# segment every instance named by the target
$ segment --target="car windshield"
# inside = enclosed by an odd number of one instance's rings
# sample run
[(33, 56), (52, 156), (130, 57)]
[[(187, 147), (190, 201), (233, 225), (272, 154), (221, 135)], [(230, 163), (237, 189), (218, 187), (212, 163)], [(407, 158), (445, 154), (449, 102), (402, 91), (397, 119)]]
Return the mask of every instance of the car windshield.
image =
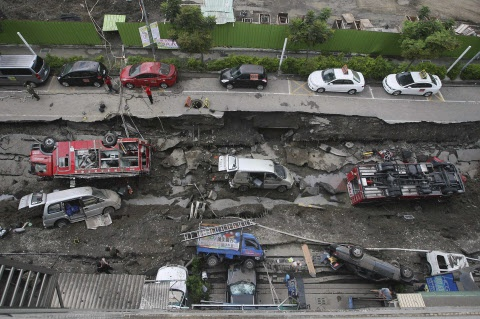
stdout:
[(167, 303), (171, 306), (182, 306), (182, 302), (184, 293), (182, 291), (178, 290), (170, 290), (169, 295), (169, 303)]
[(360, 83), (360, 74), (359, 76), (358, 72), (351, 70), (352, 74), (353, 74), (353, 78), (356, 82)]
[(65, 74), (69, 73), (73, 66), (73, 63), (68, 63), (63, 66), (61, 71), (60, 74)]
[(433, 84), (438, 85), (436, 80), (434, 76), (432, 75), (430, 75), (430, 78)]
[(283, 166), (279, 165), (275, 165), (274, 168), (274, 172), (275, 170), (276, 175), (284, 179), (286, 178), (285, 170)]
[(230, 72), (232, 77), (237, 77), (241, 75), (240, 68), (241, 67), (235, 67), (231, 69)]
[(104, 191), (96, 188), (92, 187), (92, 195), (99, 198), (106, 199), (107, 199), (107, 197)]
[(137, 65), (132, 65), (132, 66), (129, 72), (129, 75), (133, 77), (139, 74), (140, 73), (141, 65), (139, 64), (135, 64)]
[(33, 66), (33, 68), (37, 73), (40, 72), (42, 67), (43, 67), (44, 61), (41, 57), (37, 56), (36, 60)]
[(230, 291), (231, 295), (235, 296), (236, 295), (254, 295), (255, 291), (255, 286), (254, 284), (250, 282), (246, 282), (242, 281), (234, 284), (230, 286)]
[(322, 72), (322, 77), (324, 82), (330, 82), (336, 79), (334, 72), (334, 69), (327, 69)]
[(398, 83), (402, 86), (405, 86), (414, 83), (414, 81), (412, 77), (410, 72), (406, 72), (404, 73), (400, 73), (396, 75), (396, 79)]
[(165, 63), (161, 63), (159, 73), (162, 75), (168, 75), (170, 72), (170, 65)]

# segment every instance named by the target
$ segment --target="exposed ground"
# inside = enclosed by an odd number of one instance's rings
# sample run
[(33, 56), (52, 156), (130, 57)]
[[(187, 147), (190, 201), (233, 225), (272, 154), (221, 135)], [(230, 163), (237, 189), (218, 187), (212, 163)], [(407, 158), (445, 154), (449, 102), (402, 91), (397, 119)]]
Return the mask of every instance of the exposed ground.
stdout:
[[(191, 129), (177, 128), (180, 122), (189, 127), (189, 120), (164, 121), (168, 139), (178, 141), (178, 145), (154, 153), (152, 175), (131, 180), (117, 179), (77, 182), (77, 186), (86, 185), (115, 189), (130, 184), (135, 192), (125, 197), (123, 207), (112, 216), (113, 224), (96, 230), (86, 230), (84, 223), (73, 224), (63, 229), (44, 229), (39, 214), (17, 212), (18, 199), (0, 201), (0, 226), (7, 227), (16, 223), (32, 222), (23, 234), (11, 233), (1, 240), (2, 252), (14, 259), (50, 267), (66, 272), (94, 272), (94, 262), (105, 256), (111, 260), (117, 273), (140, 274), (168, 263), (182, 263), (189, 260), (194, 250), (181, 242), (180, 232), (196, 229), (200, 220), (188, 220), (189, 209), (175, 204), (187, 199), (201, 200), (197, 189), (186, 184), (196, 183), (205, 194), (213, 188), (219, 196), (212, 205), (218, 217), (238, 216), (245, 217), (256, 217), (259, 224), (321, 241), (357, 243), (366, 247), (395, 247), (457, 251), (464, 249), (469, 253), (480, 251), (479, 240), (480, 223), (477, 217), (480, 204), (479, 179), (467, 177), (467, 193), (447, 201), (430, 201), (393, 203), (367, 207), (353, 208), (345, 194), (332, 195), (320, 186), (320, 194), (315, 203), (324, 206), (326, 210), (301, 207), (291, 203), (298, 197), (308, 197), (302, 182), (286, 193), (263, 190), (251, 190), (245, 193), (230, 190), (225, 183), (209, 183), (210, 164), (203, 160), (197, 168), (186, 173), (186, 164), (176, 167), (164, 167), (161, 163), (177, 148), (185, 151), (200, 150), (206, 158), (227, 152), (248, 156), (255, 155), (277, 158), (281, 163), (286, 163), (286, 148), (297, 147), (324, 154), (322, 143), (353, 155), (342, 159), (327, 170), (287, 164), (299, 180), (306, 179), (309, 186), (318, 186), (314, 179), (347, 171), (361, 152), (372, 148), (391, 149), (399, 155), (400, 149), (409, 149), (418, 154), (437, 154), (442, 151), (451, 152), (464, 148), (479, 148), (477, 129), (468, 124), (451, 125), (449, 137), (439, 134), (446, 127), (429, 124), (389, 125), (377, 120), (330, 116), (321, 118), (313, 117), (324, 124), (301, 125), (294, 131), (257, 128), (254, 114), (233, 116), (227, 115), (223, 127), (214, 128), (211, 122), (202, 127), (200, 142), (194, 142)], [(28, 173), (28, 152), (32, 139), (52, 135), (59, 140), (76, 139), (86, 136), (100, 136), (112, 128), (121, 131), (118, 120), (109, 123), (91, 124), (61, 122), (46, 124), (22, 124), (22, 135), (18, 135), (18, 125), (0, 124), (2, 181), (0, 188), (1, 193), (14, 195), (16, 199), (33, 191), (68, 188), (67, 181), (38, 181)], [(268, 249), (283, 243), (298, 242), (293, 238), (256, 227), (250, 229)], [(159, 129), (157, 120), (136, 122), (143, 135), (159, 145), (164, 136)], [(397, 259), (421, 272), (422, 266), (417, 255), (409, 253), (383, 253), (382, 258)], [(399, 139), (398, 131), (417, 131), (418, 138)], [(113, 245), (121, 254), (113, 257), (104, 249)], [(239, 205), (239, 201), (251, 195), (255, 203), (247, 205)], [(414, 215), (414, 221), (405, 221), (403, 215)], [(472, 162), (469, 171), (478, 169), (478, 162)], [(307, 123), (312, 123), (312, 118), (298, 115)], [(346, 141), (355, 143), (351, 149), (345, 147)], [(207, 208), (204, 218), (214, 217)], [(384, 132), (385, 140), (378, 136), (376, 131)], [(138, 199), (145, 199), (150, 205), (142, 205)], [(310, 137), (306, 139), (302, 132), (310, 132)], [(227, 221), (214, 219), (219, 224)]]

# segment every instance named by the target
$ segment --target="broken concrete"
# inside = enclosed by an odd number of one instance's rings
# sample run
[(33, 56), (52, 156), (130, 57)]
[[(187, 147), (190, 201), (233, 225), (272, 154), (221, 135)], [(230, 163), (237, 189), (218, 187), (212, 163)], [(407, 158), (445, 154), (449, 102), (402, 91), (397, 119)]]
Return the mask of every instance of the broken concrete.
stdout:
[(480, 149), (459, 149), (461, 150), (457, 150), (458, 161), (462, 161), (466, 162), (473, 161), (480, 161)]
[(443, 161), (448, 162), (448, 160), (449, 152), (445, 151), (442, 151), (438, 156), (439, 159)]
[(287, 147), (286, 150), (286, 159), (287, 163), (292, 164), (299, 166), (304, 166), (307, 162), (308, 164), (309, 157), (308, 150), (295, 147)]
[(332, 172), (338, 170), (342, 167), (344, 163), (344, 159), (335, 155), (330, 153), (326, 153), (322, 151), (311, 151), (309, 154), (308, 167), (319, 170), (328, 172)]
[(338, 156), (346, 157), (351, 155), (343, 151), (332, 147), (325, 144), (321, 144), (319, 148), (326, 152), (331, 153)]
[(192, 150), (184, 153), (187, 165), (187, 169), (190, 170), (196, 170), (201, 162), (203, 161), (207, 161), (211, 157), (210, 153), (208, 153), (202, 150)]
[(169, 156), (162, 161), (161, 165), (165, 167), (177, 167), (182, 165), (186, 163), (185, 155), (183, 149), (175, 149), (170, 156)]
[(181, 141), (182, 143), (182, 138), (178, 136), (171, 136), (167, 138), (161, 138), (157, 139), (157, 143), (156, 143), (158, 152), (159, 151), (164, 151), (168, 149), (172, 148), (179, 144)]
[(449, 154), (448, 159), (449, 162), (453, 164), (457, 164), (458, 160), (457, 162), (457, 157), (456, 155), (452, 153), (453, 154)]
[(312, 205), (319, 206), (328, 205), (332, 205), (337, 206), (337, 203), (331, 202), (326, 198), (323, 195), (319, 194), (321, 195), (306, 197), (301, 197), (301, 195), (295, 199), (294, 204), (301, 205)]

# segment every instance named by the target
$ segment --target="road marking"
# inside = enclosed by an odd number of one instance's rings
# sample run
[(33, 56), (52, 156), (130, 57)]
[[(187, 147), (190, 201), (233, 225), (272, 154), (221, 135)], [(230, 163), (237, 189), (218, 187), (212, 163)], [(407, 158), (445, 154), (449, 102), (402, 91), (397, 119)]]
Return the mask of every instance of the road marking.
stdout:
[(293, 81), (297, 86), (297, 88), (293, 90), (292, 94), (293, 92), (294, 94), (299, 90), (306, 91), (308, 92), (306, 88), (305, 89), (305, 84), (306, 86), (307, 82), (303, 82)]
[(291, 94), (291, 87), (290, 80), (288, 80), (288, 94)]
[(373, 96), (373, 91), (371, 86), (369, 86), (369, 90), (373, 100), (374, 98), (375, 100), (374, 94)]
[(435, 95), (440, 101), (445, 102), (445, 100), (443, 96), (440, 91), (439, 92), (438, 91), (436, 95), (435, 93)]

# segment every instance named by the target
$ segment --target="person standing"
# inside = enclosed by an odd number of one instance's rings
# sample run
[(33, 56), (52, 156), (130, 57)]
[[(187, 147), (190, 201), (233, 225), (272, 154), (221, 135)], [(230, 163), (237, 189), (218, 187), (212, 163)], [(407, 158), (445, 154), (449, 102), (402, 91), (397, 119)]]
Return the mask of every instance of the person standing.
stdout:
[(102, 258), (97, 264), (97, 273), (103, 273), (110, 274), (110, 270), (114, 270), (113, 269), (105, 259), (106, 258)]
[(34, 89), (30, 84), (27, 84), (26, 87), (27, 92), (38, 101), (40, 100), (40, 97), (39, 96)]
[(113, 90), (113, 92), (118, 93), (118, 89), (117, 91), (115, 88), (114, 89), (111, 81), (111, 77), (107, 76), (106, 77), (104, 81), (107, 86), (109, 90), (109, 92), (110, 94)]
[(153, 104), (153, 100), (152, 93), (150, 87), (151, 86), (146, 86), (145, 88), (145, 92), (147, 95), (151, 104)]

